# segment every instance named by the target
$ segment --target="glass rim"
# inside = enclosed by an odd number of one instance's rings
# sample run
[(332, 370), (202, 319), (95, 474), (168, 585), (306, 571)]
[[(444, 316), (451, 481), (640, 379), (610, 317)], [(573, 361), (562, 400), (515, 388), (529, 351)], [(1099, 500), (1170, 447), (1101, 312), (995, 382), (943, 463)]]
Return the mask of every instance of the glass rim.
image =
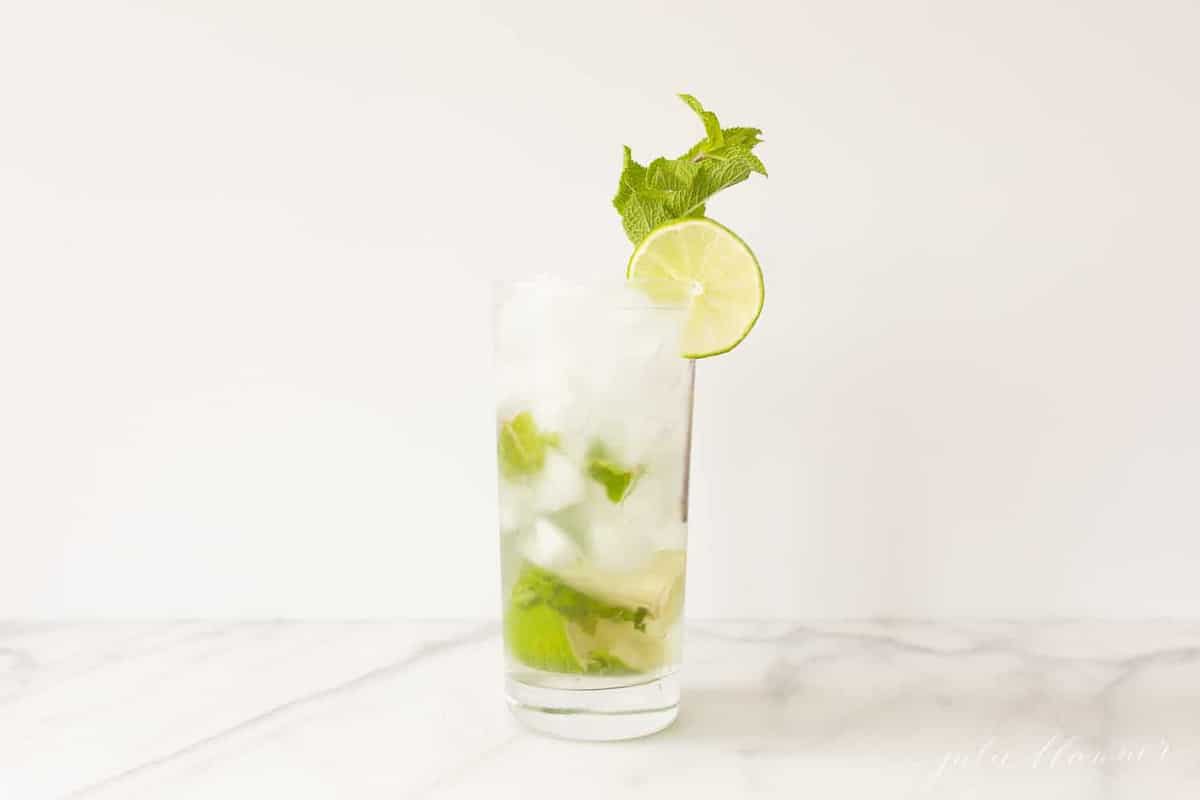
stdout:
[(594, 305), (631, 311), (649, 311), (682, 313), (688, 310), (686, 306), (655, 301), (644, 295), (635, 294), (638, 283), (623, 278), (618, 281), (593, 279), (588, 280), (566, 279), (550, 274), (539, 274), (520, 278), (506, 279), (490, 279), (489, 286), (493, 305), (498, 305), (507, 297), (532, 293), (543, 293), (548, 298), (583, 298)]

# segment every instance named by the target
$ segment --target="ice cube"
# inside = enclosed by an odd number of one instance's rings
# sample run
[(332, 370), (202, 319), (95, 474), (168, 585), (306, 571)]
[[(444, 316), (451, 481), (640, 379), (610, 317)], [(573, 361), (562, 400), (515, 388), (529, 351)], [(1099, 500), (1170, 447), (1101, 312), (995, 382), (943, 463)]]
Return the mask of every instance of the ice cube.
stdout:
[(532, 522), (534, 515), (532, 500), (532, 490), (525, 486), (509, 484), (500, 486), (499, 493), (499, 523), (501, 532), (511, 532), (525, 527)]
[(599, 566), (615, 570), (627, 570), (641, 566), (657, 550), (685, 547), (686, 541), (686, 526), (682, 520), (682, 469), (652, 462), (634, 482), (620, 503), (612, 503), (598, 483), (590, 482), (586, 506), (590, 511), (590, 522), (584, 544), (588, 556)]
[(621, 504), (620, 509), (624, 518), (643, 527), (655, 527), (682, 517), (682, 469), (673, 469), (667, 464), (660, 462), (651, 462), (632, 486)]
[(582, 554), (579, 548), (567, 533), (548, 519), (538, 518), (531, 527), (520, 535), (517, 546), (520, 553), (526, 560), (552, 572), (560, 570), (578, 562)]
[(548, 447), (542, 472), (538, 475), (533, 486), (532, 506), (536, 512), (549, 513), (562, 509), (579, 502), (584, 498), (585, 490), (584, 478), (579, 467), (565, 455)]
[(599, 569), (623, 572), (636, 569), (644, 565), (654, 553), (654, 545), (646, 530), (619, 518), (608, 517), (596, 520), (589, 528), (586, 537), (586, 549), (589, 562)]
[(558, 433), (567, 423), (569, 414), (575, 402), (565, 375), (533, 365), (507, 364), (498, 368), (496, 378), (497, 400), (497, 419), (502, 423), (523, 412), (528, 412), (540, 430), (549, 433)]
[(687, 542), (687, 524), (680, 519), (664, 521), (661, 525), (655, 527), (650, 533), (650, 539), (654, 548), (658, 550), (685, 550)]

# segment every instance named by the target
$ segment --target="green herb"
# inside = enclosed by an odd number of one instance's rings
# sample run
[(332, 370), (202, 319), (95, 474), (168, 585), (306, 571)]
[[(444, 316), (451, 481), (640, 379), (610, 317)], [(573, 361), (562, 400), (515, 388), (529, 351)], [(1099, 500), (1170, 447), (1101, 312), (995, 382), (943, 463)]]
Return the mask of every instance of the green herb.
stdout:
[(636, 245), (655, 227), (675, 219), (704, 216), (706, 202), (713, 195), (723, 189), (747, 179), (752, 172), (767, 174), (762, 162), (751, 150), (761, 141), (761, 130), (745, 127), (721, 128), (717, 116), (704, 108), (693, 96), (681, 93), (680, 98), (700, 117), (705, 129), (705, 137), (677, 159), (658, 157), (646, 167), (633, 160), (630, 148), (624, 147), (624, 162), (617, 193), (611, 202), (620, 214), (627, 237)]
[(558, 435), (540, 431), (529, 411), (520, 413), (501, 425), (498, 435), (498, 462), (501, 473), (505, 476), (511, 478), (533, 475), (540, 471), (544, 465), (547, 447), (554, 447), (558, 445)]
[(613, 675), (632, 674), (636, 672), (619, 658), (606, 651), (599, 650), (590, 652), (588, 662), (585, 666), (585, 672), (592, 674), (604, 674)]
[(602, 603), (566, 585), (549, 572), (532, 565), (527, 565), (512, 590), (511, 601), (514, 607), (526, 609), (541, 605), (549, 607), (566, 619), (575, 623), (585, 632), (591, 634), (595, 632), (596, 622), (602, 619), (618, 622), (630, 622), (635, 630), (645, 632), (645, 619), (649, 611), (642, 606), (634, 610)]
[(587, 474), (605, 488), (606, 497), (613, 503), (619, 503), (627, 496), (642, 471), (640, 467), (625, 468), (609, 455), (607, 448), (602, 443), (596, 443), (587, 452)]

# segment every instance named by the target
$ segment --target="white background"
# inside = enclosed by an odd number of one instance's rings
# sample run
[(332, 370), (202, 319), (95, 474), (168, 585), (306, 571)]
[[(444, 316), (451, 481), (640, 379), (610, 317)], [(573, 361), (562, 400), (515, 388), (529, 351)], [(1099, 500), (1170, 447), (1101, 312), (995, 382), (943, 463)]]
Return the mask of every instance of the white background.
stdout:
[(689, 599), (693, 616), (1184, 616), (1200, 614), (1199, 384), (1200, 8), (1193, 3), (460, 3), (13, 2), (0, 9), (0, 616), (201, 616), (440, 617), (496, 614), (498, 595), (487, 282), (541, 271), (618, 280), (629, 249), (610, 205), (624, 142), (641, 158), (680, 150), (700, 135), (697, 121), (672, 93), (691, 90), (730, 124), (762, 126), (769, 180), (754, 179), (708, 206), (755, 247), (767, 273), (767, 305), (756, 331), (735, 353), (699, 365)]

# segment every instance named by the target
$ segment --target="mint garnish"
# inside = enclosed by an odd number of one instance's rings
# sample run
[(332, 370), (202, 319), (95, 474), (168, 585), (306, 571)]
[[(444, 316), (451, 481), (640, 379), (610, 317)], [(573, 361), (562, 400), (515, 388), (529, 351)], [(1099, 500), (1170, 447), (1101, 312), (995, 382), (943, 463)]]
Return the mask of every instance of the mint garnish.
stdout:
[(498, 435), (498, 463), (501, 473), (505, 476), (511, 478), (533, 475), (540, 471), (544, 465), (547, 446), (557, 446), (558, 438), (556, 434), (540, 431), (529, 411), (523, 411), (501, 425)]
[(675, 160), (659, 156), (646, 167), (634, 161), (629, 146), (624, 147), (624, 162), (618, 190), (612, 201), (620, 215), (627, 236), (636, 246), (655, 227), (675, 219), (705, 216), (705, 202), (720, 190), (745, 180), (753, 172), (767, 175), (763, 162), (750, 151), (761, 141), (761, 130), (747, 127), (721, 128), (717, 116), (704, 108), (693, 96), (681, 93), (680, 98), (697, 113), (705, 127), (705, 138)]

